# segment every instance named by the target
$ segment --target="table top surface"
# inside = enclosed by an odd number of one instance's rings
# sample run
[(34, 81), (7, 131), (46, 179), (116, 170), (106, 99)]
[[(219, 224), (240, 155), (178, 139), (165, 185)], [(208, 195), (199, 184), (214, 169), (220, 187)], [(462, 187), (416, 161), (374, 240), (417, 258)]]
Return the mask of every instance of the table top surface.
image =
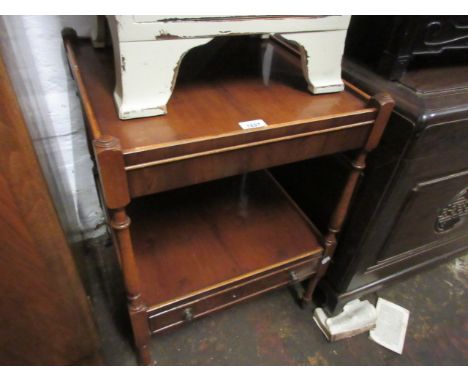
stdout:
[[(118, 118), (112, 95), (115, 82), (112, 49), (94, 49), (89, 40), (76, 40), (69, 44), (76, 63), (75, 70), (83, 86), (80, 90), (82, 99), (87, 98), (95, 121), (95, 129), (99, 135), (110, 135), (119, 139), (124, 155), (189, 143), (250, 134), (265, 130), (269, 131), (286, 126), (293, 126), (334, 116), (361, 115), (367, 111), (368, 115), (362, 118), (372, 119), (370, 109), (365, 107), (370, 97), (348, 84), (343, 92), (317, 95), (310, 94), (300, 66), (300, 58), (280, 47), (275, 46), (271, 75), (268, 80), (263, 81), (260, 54), (262, 39), (240, 37), (227, 39), (220, 38), (202, 47), (191, 50), (182, 62), (174, 91), (167, 108), (168, 115), (127, 120), (122, 120)], [(239, 126), (239, 122), (263, 119), (268, 127), (244, 130)]]

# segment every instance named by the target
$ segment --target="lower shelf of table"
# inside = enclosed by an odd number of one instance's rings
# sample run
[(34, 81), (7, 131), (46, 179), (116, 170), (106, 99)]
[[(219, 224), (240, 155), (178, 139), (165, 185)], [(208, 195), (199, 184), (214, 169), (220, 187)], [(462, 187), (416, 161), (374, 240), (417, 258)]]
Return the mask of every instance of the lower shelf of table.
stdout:
[(143, 301), (147, 304), (151, 332), (156, 333), (278, 287), (307, 278), (315, 273), (322, 251), (319, 236), (314, 226), (293, 203), (285, 192), (265, 170), (240, 176), (228, 178), (133, 200), (127, 211), (132, 220), (131, 236), (141, 283)]
[(216, 311), (220, 310), (278, 288), (296, 283), (308, 278), (314, 274), (319, 260), (317, 256), (280, 265), (267, 271), (257, 273), (248, 277), (241, 277), (217, 287), (210, 288), (194, 295), (160, 307), (149, 311), (148, 314), (150, 329), (151, 333), (158, 333), (171, 328), (201, 317)]

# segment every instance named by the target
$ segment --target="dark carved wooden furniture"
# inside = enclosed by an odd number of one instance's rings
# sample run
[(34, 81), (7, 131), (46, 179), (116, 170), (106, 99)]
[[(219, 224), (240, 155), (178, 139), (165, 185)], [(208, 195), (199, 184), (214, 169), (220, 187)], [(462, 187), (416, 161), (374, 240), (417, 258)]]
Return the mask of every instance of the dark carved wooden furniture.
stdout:
[[(128, 304), (136, 345), (142, 363), (151, 364), (151, 356), (148, 347), (150, 336), (276, 288), (309, 279), (308, 287), (302, 298), (305, 304), (310, 301), (314, 287), (327, 269), (358, 178), (365, 165), (366, 155), (378, 144), (393, 106), (391, 98), (385, 95), (370, 97), (349, 83), (344, 92), (311, 96), (301, 73), (299, 56), (276, 43), (264, 42), (275, 47), (272, 77), (263, 83), (256, 58), (259, 54), (240, 54), (245, 49), (259, 52), (261, 38), (215, 39), (209, 49), (196, 48), (187, 55), (180, 68), (179, 79), (169, 104), (168, 115), (123, 121), (118, 118), (112, 99), (113, 82), (112, 55), (110, 50), (94, 50), (89, 41), (65, 37), (65, 45), (71, 69), (80, 93), (99, 175), (100, 187), (121, 265), (128, 296)], [(333, 214), (328, 232), (323, 238), (266, 169), (274, 166), (352, 149), (359, 149), (353, 163), (353, 168)], [(242, 130), (238, 122), (263, 118), (268, 127)]]
[[(349, 60), (343, 60), (344, 77), (367, 91), (383, 90), (391, 94), (395, 101), (395, 107), (379, 148), (370, 155), (366, 172), (351, 210), (333, 261), (320, 285), (320, 291), (315, 297), (324, 302), (330, 312), (338, 311), (348, 301), (365, 295), (431, 265), (468, 252), (468, 65), (430, 68), (408, 71), (398, 82), (389, 81), (358, 64)], [(347, 169), (346, 160), (338, 156), (330, 156), (321, 161), (310, 161), (278, 171), (278, 179), (307, 214), (316, 217), (316, 223), (327, 218), (327, 206), (333, 204)], [(313, 174), (312, 179), (325, 176), (324, 168), (328, 169), (320, 194), (314, 192), (316, 184), (295, 184), (293, 180)]]
[(430, 63), (438, 63), (442, 61), (459, 61), (468, 62), (468, 16), (403, 16), (353, 16), (350, 24), (346, 47), (346, 55), (373, 69), (386, 78), (397, 81), (406, 71), (408, 67), (424, 65), (426, 66)]
[(2, 154), (0, 158), (0, 288), (2, 295), (0, 302), (0, 365), (79, 365), (100, 364), (99, 342), (90, 306), (57, 214), (39, 163), (8, 72), (0, 54), (0, 149)]

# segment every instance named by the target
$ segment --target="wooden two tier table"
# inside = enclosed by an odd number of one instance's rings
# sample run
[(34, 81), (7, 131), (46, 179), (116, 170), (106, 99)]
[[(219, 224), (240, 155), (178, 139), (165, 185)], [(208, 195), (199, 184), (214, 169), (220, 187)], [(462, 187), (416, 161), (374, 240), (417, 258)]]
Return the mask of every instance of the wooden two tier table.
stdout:
[[(89, 41), (66, 37), (65, 45), (70, 65), (82, 102), (92, 154), (99, 174), (99, 187), (120, 262), (128, 297), (128, 306), (137, 350), (143, 364), (152, 364), (149, 343), (151, 336), (273, 289), (308, 279), (302, 300), (309, 303), (316, 284), (330, 263), (337, 239), (359, 176), (365, 165), (366, 154), (378, 144), (394, 103), (387, 95), (369, 96), (347, 82), (344, 92), (311, 96), (302, 75), (299, 57), (294, 50), (275, 42), (249, 38), (246, 45), (272, 44), (275, 53), (270, 77), (267, 82), (254, 64), (252, 72), (235, 70), (217, 71), (209, 66), (206, 52), (189, 54), (180, 69), (179, 78), (165, 115), (124, 121), (119, 119), (113, 101), (114, 76), (111, 49), (94, 50)], [(347, 182), (326, 233), (323, 237), (266, 169), (271, 167), (328, 154), (359, 149)], [(210, 48), (218, 51), (217, 58), (236, 51), (236, 46), (220, 42)], [(267, 126), (243, 130), (238, 122), (263, 119)], [(204, 75), (193, 64), (191, 60), (201, 59), (209, 73)], [(239, 69), (250, 65), (241, 60), (230, 68)]]

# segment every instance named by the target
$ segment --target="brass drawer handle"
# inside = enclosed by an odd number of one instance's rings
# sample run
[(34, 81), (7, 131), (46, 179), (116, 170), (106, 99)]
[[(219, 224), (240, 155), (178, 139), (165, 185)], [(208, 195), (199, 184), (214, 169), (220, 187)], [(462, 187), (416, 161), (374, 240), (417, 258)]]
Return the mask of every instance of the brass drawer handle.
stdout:
[(289, 277), (291, 282), (297, 282), (299, 278), (298, 277), (297, 273), (296, 272), (292, 270), (293, 271), (289, 271)]
[(193, 313), (192, 308), (187, 308), (183, 310), (184, 320), (188, 322), (192, 321), (193, 317)]

